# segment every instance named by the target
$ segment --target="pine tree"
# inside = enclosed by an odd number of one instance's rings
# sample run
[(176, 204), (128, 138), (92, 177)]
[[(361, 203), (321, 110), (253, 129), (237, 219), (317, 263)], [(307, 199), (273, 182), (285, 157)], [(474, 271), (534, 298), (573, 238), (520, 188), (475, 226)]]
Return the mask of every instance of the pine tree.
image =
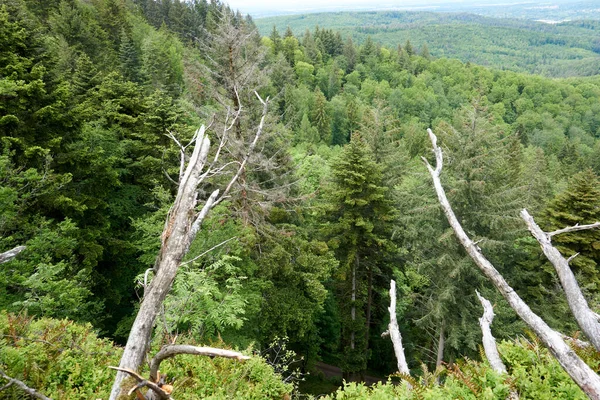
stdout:
[(322, 142), (329, 144), (331, 139), (331, 129), (330, 122), (331, 122), (326, 110), (327, 104), (327, 100), (321, 90), (317, 87), (315, 90), (315, 97), (314, 108), (312, 118), (312, 124), (316, 127)]
[(330, 238), (329, 244), (336, 250), (337, 257), (340, 262), (340, 270), (337, 275), (339, 283), (337, 294), (342, 317), (342, 340), (344, 351), (343, 369), (346, 374), (365, 370), (369, 346), (369, 328), (371, 323), (374, 294), (374, 274), (385, 276), (380, 256), (388, 251), (392, 252), (386, 231), (388, 222), (391, 217), (391, 208), (386, 196), (386, 188), (381, 184), (382, 174), (381, 169), (375, 161), (368, 146), (357, 132), (332, 165), (333, 187), (327, 208), (330, 221), (326, 228), (326, 232)]
[[(588, 224), (600, 221), (600, 182), (597, 176), (590, 168), (573, 176), (566, 190), (555, 197), (542, 214), (541, 226), (547, 231), (551, 231), (578, 224)], [(600, 292), (600, 277), (599, 273), (600, 255), (600, 229), (562, 234), (553, 237), (552, 242), (566, 258), (578, 254), (570, 263), (575, 273), (580, 277), (579, 282), (583, 288), (597, 296)]]

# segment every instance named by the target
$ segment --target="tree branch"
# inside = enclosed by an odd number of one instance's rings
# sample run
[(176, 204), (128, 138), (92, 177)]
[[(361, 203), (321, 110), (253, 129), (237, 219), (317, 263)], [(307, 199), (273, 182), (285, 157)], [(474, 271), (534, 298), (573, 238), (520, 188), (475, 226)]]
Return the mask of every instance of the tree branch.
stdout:
[[(543, 232), (526, 209), (522, 209), (521, 215), (531, 233), (536, 239), (540, 245), (544, 254), (552, 264), (556, 271), (568, 302), (570, 308), (579, 326), (595, 348), (600, 352), (600, 323), (595, 314), (590, 308), (569, 265), (569, 263), (577, 254), (565, 259), (562, 255), (551, 243), (551, 236)], [(554, 232), (563, 232), (577, 231), (586, 226), (565, 228)]]
[(495, 315), (491, 304), (488, 300), (481, 296), (479, 292), (476, 290), (477, 296), (485, 311), (479, 321), (483, 336), (482, 341), (485, 353), (486, 356), (493, 370), (499, 373), (505, 373), (507, 372), (506, 368), (501, 359), (498, 351), (495, 339), (492, 334), (491, 329), (491, 325)]
[(31, 396), (41, 400), (53, 400), (40, 393), (36, 390), (28, 386), (23, 382), (17, 379), (12, 378), (7, 375), (0, 369), (0, 376), (5, 379), (8, 380), (8, 384), (2, 387), (2, 391), (12, 385), (14, 385), (18, 387)]
[(151, 390), (158, 395), (159, 399), (163, 400), (167, 400), (172, 399), (169, 393), (165, 392), (158, 384), (150, 380), (145, 379), (134, 371), (130, 370), (131, 369), (109, 366), (109, 368), (126, 373), (133, 377), (138, 383), (138, 384), (131, 388), (128, 393), (129, 396), (135, 392), (143, 387), (147, 387)]
[(598, 228), (600, 228), (600, 222), (596, 222), (596, 223), (585, 225), (581, 225), (577, 224), (574, 226), (568, 227), (551, 232), (547, 232), (546, 235), (550, 238), (556, 235), (566, 233), (580, 231), (593, 229)]
[(180, 354), (188, 354), (215, 357), (220, 357), (231, 358), (239, 360), (246, 360), (251, 358), (236, 351), (207, 347), (199, 347), (188, 345), (166, 345), (153, 358), (150, 363), (150, 378), (155, 381), (158, 377), (158, 373), (159, 367), (162, 361)]
[(391, 339), (397, 361), (398, 371), (403, 374), (410, 375), (410, 371), (408, 367), (402, 342), (402, 338), (397, 321), (396, 310), (396, 284), (394, 280), (391, 280), (390, 285), (390, 305), (388, 309), (390, 316), (390, 322), (388, 326), (388, 330), (382, 334), (382, 338), (385, 335), (389, 335)]
[(0, 253), (0, 264), (7, 262), (11, 260), (24, 250), (26, 249), (26, 246), (18, 246), (14, 248), (3, 253)]
[(588, 396), (594, 400), (600, 400), (600, 378), (562, 339), (559, 333), (550, 328), (538, 315), (534, 313), (505, 280), (492, 264), (483, 255), (478, 247), (467, 235), (455, 215), (447, 198), (439, 177), (442, 169), (443, 160), (441, 150), (437, 145), (437, 139), (429, 128), (428, 132), (436, 158), (436, 169), (432, 168), (425, 158), (423, 159), (430, 173), (439, 202), (453, 230), (459, 241), (481, 271), (495, 286), (522, 320), (532, 329), (557, 360), (562, 367)]

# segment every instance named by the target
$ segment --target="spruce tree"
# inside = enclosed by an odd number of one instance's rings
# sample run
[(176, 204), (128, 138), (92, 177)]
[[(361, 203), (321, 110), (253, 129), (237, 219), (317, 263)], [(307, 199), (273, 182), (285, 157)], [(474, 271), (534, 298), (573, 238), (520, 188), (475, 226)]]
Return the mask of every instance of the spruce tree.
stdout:
[(330, 123), (331, 121), (326, 109), (327, 105), (327, 100), (321, 90), (317, 87), (315, 90), (315, 97), (314, 108), (312, 118), (312, 124), (316, 127), (320, 137), (321, 141), (328, 144), (330, 143), (331, 128)]
[[(542, 227), (547, 231), (551, 231), (569, 226), (588, 224), (600, 221), (600, 182), (597, 176), (590, 168), (573, 176), (566, 190), (555, 197), (542, 214)], [(600, 277), (598, 269), (600, 262), (600, 230), (573, 232), (557, 235), (552, 238), (552, 242), (566, 258), (578, 254), (570, 263), (571, 267), (578, 276), (580, 285), (589, 292), (597, 296), (600, 291)]]
[(343, 352), (342, 369), (348, 374), (364, 370), (368, 359), (369, 336), (374, 300), (374, 275), (385, 276), (384, 267), (380, 256), (388, 252), (393, 253), (387, 234), (387, 226), (392, 214), (390, 204), (386, 197), (386, 188), (382, 186), (382, 172), (380, 167), (374, 160), (369, 147), (357, 132), (332, 165), (333, 188), (329, 196), (329, 203), (327, 209), (330, 220), (326, 227), (326, 232), (330, 238), (329, 244), (336, 250), (336, 255), (340, 263), (340, 270), (337, 274), (337, 298), (342, 318), (342, 338)]

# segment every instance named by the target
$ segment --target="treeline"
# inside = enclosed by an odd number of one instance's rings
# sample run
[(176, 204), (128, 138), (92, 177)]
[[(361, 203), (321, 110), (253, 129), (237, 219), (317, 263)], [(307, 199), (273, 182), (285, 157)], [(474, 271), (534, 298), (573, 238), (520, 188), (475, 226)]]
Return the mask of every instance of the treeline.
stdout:
[[(517, 215), (526, 206), (546, 231), (600, 219), (599, 161), (595, 155), (600, 151), (600, 80), (596, 77), (558, 80), (490, 69), (450, 59), (432, 59), (426, 46), (414, 47), (409, 40), (387, 49), (369, 38), (361, 45), (329, 28), (316, 28), (297, 38), (290, 29), (260, 38), (252, 21), (215, 2), (148, 1), (132, 3), (113, 0), (38, 2), (31, 0), (3, 0), (0, 4), (1, 140), (0, 251), (26, 244), (27, 249), (0, 270), (0, 305), (4, 310), (92, 323), (102, 335), (123, 342), (161, 246), (161, 233), (176, 191), (180, 161), (178, 143), (186, 145), (201, 122), (207, 125), (214, 144), (226, 130), (232, 133), (215, 168), (219, 171), (198, 195), (204, 199), (226, 179), (225, 174), (240, 162), (263, 110), (253, 91), (270, 100), (261, 143), (229, 197), (207, 218), (176, 278), (155, 332), (159, 343), (179, 336), (202, 343), (222, 340), (233, 347), (267, 346), (276, 338), (286, 338), (307, 371), (320, 359), (342, 367), (346, 377), (360, 377), (367, 369), (387, 375), (396, 369), (391, 343), (379, 335), (386, 329), (389, 281), (394, 278), (400, 287), (398, 314), (410, 367), (417, 374), (423, 364), (434, 370), (439, 358), (449, 364), (463, 357), (478, 357), (480, 308), (475, 288), (496, 304), (495, 336), (509, 340), (525, 331), (511, 309), (482, 278), (449, 230), (420, 157), (431, 154), (425, 131), (429, 126), (439, 135), (446, 157), (443, 181), (461, 224), (524, 299), (556, 328), (570, 335), (575, 328), (552, 271)], [(555, 237), (552, 241), (568, 256), (580, 253), (571, 263), (592, 306), (598, 306), (599, 232), (592, 231)], [(494, 377), (489, 385), (505, 390), (511, 383)], [(487, 373), (479, 363), (471, 368), (473, 376)], [(21, 374), (15, 364), (0, 357), (0, 363)], [(520, 353), (513, 365), (528, 357)], [(539, 395), (549, 388), (540, 383)]]
[(364, 43), (367, 37), (390, 48), (409, 40), (419, 46), (427, 44), (433, 56), (453, 58), (493, 68), (538, 74), (554, 77), (589, 76), (598, 74), (598, 33), (596, 21), (579, 21), (551, 24), (520, 19), (492, 18), (463, 13), (446, 13), (382, 11), (378, 12), (354, 12), (326, 13), (263, 18), (256, 21), (262, 34), (266, 36), (274, 24), (282, 31), (288, 25), (296, 35), (300, 35), (306, 30), (318, 25), (338, 30), (358, 43)]

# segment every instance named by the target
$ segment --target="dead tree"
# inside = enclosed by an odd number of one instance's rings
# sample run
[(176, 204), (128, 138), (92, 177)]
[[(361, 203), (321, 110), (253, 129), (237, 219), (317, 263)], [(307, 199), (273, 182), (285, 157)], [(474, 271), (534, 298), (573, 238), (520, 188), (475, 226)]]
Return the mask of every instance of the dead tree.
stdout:
[(401, 334), (399, 330), (396, 313), (396, 284), (394, 280), (391, 280), (390, 289), (390, 305), (388, 309), (390, 316), (390, 321), (387, 331), (383, 332), (381, 336), (384, 337), (389, 335), (391, 339), (397, 361), (398, 371), (402, 374), (410, 375), (410, 371), (408, 367), (404, 351)]
[(439, 202), (447, 219), (459, 241), (481, 271), (493, 284), (517, 314), (540, 339), (543, 344), (547, 347), (563, 368), (586, 394), (591, 399), (600, 400), (600, 377), (565, 343), (560, 334), (549, 327), (545, 321), (532, 311), (482, 253), (480, 247), (468, 237), (455, 215), (447, 198), (440, 179), (443, 163), (442, 149), (437, 145), (437, 138), (432, 131), (428, 129), (429, 137), (431, 141), (436, 160), (435, 169), (430, 165), (427, 159), (423, 158), (432, 178)]
[(526, 223), (529, 230), (539, 243), (545, 255), (553, 265), (556, 271), (570, 308), (579, 326), (584, 334), (595, 348), (600, 352), (600, 316), (591, 310), (568, 263), (578, 254), (572, 256), (567, 259), (551, 244), (551, 238), (556, 235), (569, 232), (598, 228), (600, 227), (600, 222), (588, 225), (578, 225), (561, 229), (553, 232), (544, 232), (535, 222), (532, 216), (525, 209), (521, 211), (521, 216)]
[(479, 321), (482, 332), (482, 341), (485, 355), (493, 370), (499, 373), (506, 373), (507, 369), (501, 359), (498, 350), (495, 339), (491, 331), (491, 325), (495, 315), (490, 301), (481, 296), (477, 290), (476, 292), (477, 296), (485, 311)]
[[(234, 126), (241, 112), (241, 106), (234, 112), (227, 115), (219, 145), (209, 164), (210, 141), (203, 126), (198, 130), (189, 144), (184, 146), (171, 134), (167, 134), (180, 149), (180, 171), (178, 192), (167, 217), (161, 239), (161, 248), (154, 267), (154, 277), (151, 282), (145, 289), (141, 305), (132, 327), (120, 362), (119, 369), (111, 391), (110, 400), (116, 400), (121, 392), (122, 383), (128, 374), (123, 369), (137, 371), (141, 365), (148, 350), (155, 321), (164, 300), (170, 290), (180, 265), (204, 220), (212, 208), (227, 197), (229, 192), (242, 173), (261, 136), (267, 111), (269, 98), (265, 101), (255, 92), (256, 96), (263, 105), (262, 117), (242, 160), (236, 164), (236, 170), (223, 191), (215, 190), (209, 197), (199, 211), (195, 210), (198, 205), (198, 188), (209, 177), (224, 174), (231, 162), (219, 167), (218, 164), (220, 155), (228, 140), (228, 134)], [(186, 164), (187, 155), (186, 150), (193, 145), (193, 151)]]

